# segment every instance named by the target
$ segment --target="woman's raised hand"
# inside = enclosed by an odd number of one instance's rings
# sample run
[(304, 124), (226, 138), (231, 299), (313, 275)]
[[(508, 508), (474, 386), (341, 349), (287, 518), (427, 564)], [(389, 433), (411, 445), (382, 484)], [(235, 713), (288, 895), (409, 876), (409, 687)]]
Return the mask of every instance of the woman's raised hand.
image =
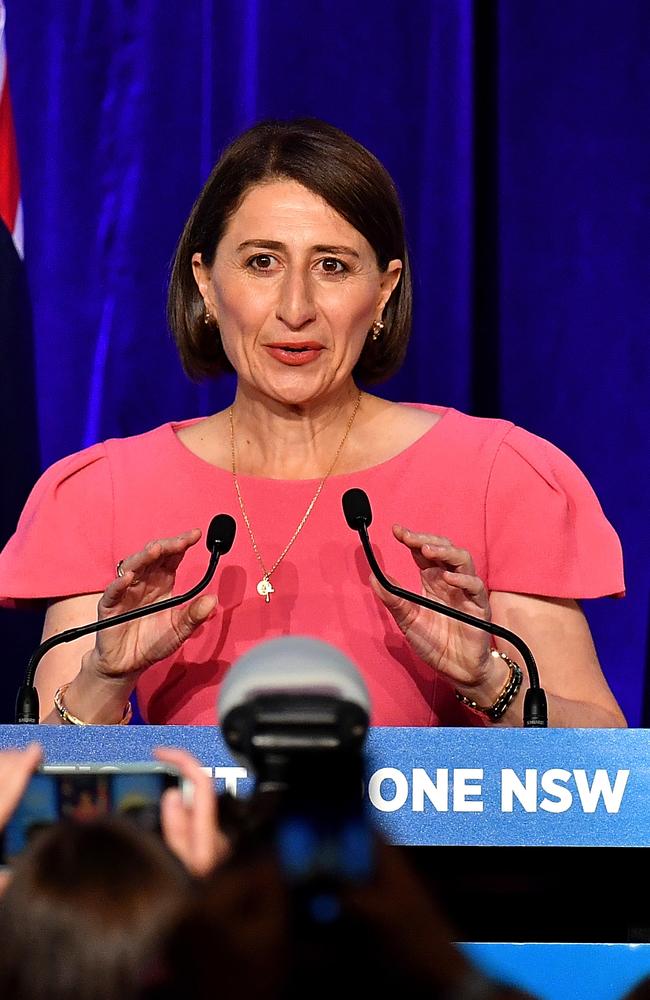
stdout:
[[(370, 583), (393, 617), (414, 651), (428, 664), (448, 677), (456, 686), (479, 689), (494, 668), (490, 656), (489, 634), (438, 613), (411, 603), (388, 593), (373, 576)], [(410, 530), (396, 523), (393, 530), (395, 538), (410, 549), (413, 558), (420, 571), (423, 596), (485, 620), (490, 621), (490, 607), (486, 587), (477, 575), (470, 553), (454, 545), (448, 538)]]
[[(162, 611), (98, 633), (94, 649), (84, 658), (83, 669), (107, 679), (130, 679), (135, 683), (136, 677), (154, 663), (174, 653), (193, 632), (213, 614), (218, 600), (215, 595), (201, 595), (184, 605)], [(121, 561), (122, 576), (118, 575), (107, 587), (98, 604), (98, 619), (102, 620), (171, 597), (177, 569), (187, 550), (202, 537), (198, 528), (175, 537), (149, 542), (143, 550)]]

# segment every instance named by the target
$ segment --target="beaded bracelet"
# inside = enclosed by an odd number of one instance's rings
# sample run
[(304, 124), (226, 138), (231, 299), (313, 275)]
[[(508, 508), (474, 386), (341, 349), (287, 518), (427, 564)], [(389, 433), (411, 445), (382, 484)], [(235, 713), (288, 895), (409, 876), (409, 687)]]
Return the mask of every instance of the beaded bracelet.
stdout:
[[(83, 726), (92, 725), (92, 723), (88, 723), (71, 714), (66, 707), (62, 698), (71, 684), (67, 683), (59, 687), (54, 696), (54, 705), (62, 721), (66, 723), (78, 726)], [(133, 712), (132, 707), (129, 701), (125, 707), (121, 720), (114, 725), (128, 725), (132, 717)]]
[(495, 722), (501, 719), (519, 691), (523, 680), (523, 674), (519, 666), (504, 653), (493, 649), (490, 654), (505, 661), (509, 668), (509, 675), (501, 692), (491, 706), (481, 706), (471, 699), (456, 690), (456, 698), (463, 704), (472, 709), (488, 716), (491, 721)]

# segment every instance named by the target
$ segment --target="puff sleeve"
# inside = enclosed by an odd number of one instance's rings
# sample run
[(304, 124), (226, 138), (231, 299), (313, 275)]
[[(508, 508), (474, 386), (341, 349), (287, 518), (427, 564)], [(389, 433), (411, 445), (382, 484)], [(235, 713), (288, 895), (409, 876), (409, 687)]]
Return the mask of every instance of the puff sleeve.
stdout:
[(27, 501), (19, 520), (16, 531), (0, 554), (0, 606), (11, 607), (27, 601), (102, 592), (115, 573), (112, 555), (113, 511), (111, 473), (104, 445), (98, 444), (53, 464), (38, 480)]
[(493, 590), (575, 599), (624, 594), (623, 561), (619, 538), (604, 514), (592, 487), (572, 460), (551, 443), (518, 427), (512, 427), (504, 437), (496, 453), (489, 480), (486, 499), (486, 550), (488, 554), (488, 589)]

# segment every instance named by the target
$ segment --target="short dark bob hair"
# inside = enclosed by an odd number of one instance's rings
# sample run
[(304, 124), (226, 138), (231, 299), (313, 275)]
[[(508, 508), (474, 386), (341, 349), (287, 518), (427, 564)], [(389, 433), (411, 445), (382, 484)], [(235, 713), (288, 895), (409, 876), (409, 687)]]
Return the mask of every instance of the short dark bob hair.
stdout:
[(397, 371), (403, 360), (410, 335), (412, 298), (410, 273), (401, 207), (394, 183), (385, 168), (366, 148), (336, 127), (316, 119), (304, 118), (287, 121), (268, 120), (257, 124), (235, 139), (225, 150), (198, 197), (182, 233), (174, 258), (168, 296), (168, 320), (186, 373), (195, 380), (233, 371), (214, 324), (205, 322), (204, 304), (193, 275), (192, 256), (200, 252), (204, 264), (211, 268), (220, 241), (230, 219), (251, 187), (277, 179), (293, 179), (325, 200), (368, 241), (375, 252), (379, 268), (384, 272), (392, 258), (403, 262), (401, 277), (383, 313), (384, 331), (375, 342), (369, 336), (353, 372), (360, 381), (369, 384), (381, 382)]

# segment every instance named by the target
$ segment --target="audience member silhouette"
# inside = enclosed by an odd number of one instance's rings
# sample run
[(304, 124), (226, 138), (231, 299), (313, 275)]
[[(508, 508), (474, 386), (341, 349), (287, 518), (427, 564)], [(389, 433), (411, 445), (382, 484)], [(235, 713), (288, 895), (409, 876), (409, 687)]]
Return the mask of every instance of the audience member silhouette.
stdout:
[(201, 1000), (218, 996), (220, 1000), (296, 1000), (371, 995), (417, 1000), (531, 1000), (528, 993), (487, 979), (452, 942), (452, 930), (400, 850), (373, 837), (374, 867), (369, 878), (332, 877), (323, 872), (305, 880), (294, 881), (281, 864), (275, 845), (267, 837), (237, 846), (230, 859), (203, 880), (196, 895), (172, 931), (164, 951), (165, 963), (160, 979), (145, 994), (146, 1000), (171, 1000), (185, 995)]
[(190, 875), (157, 835), (141, 830), (127, 820), (104, 819), (81, 823), (65, 820), (39, 833), (15, 863), (9, 883), (0, 900), (0, 996), (20, 1000), (129, 1000), (137, 996), (155, 963), (159, 941), (177, 915), (190, 890)]

